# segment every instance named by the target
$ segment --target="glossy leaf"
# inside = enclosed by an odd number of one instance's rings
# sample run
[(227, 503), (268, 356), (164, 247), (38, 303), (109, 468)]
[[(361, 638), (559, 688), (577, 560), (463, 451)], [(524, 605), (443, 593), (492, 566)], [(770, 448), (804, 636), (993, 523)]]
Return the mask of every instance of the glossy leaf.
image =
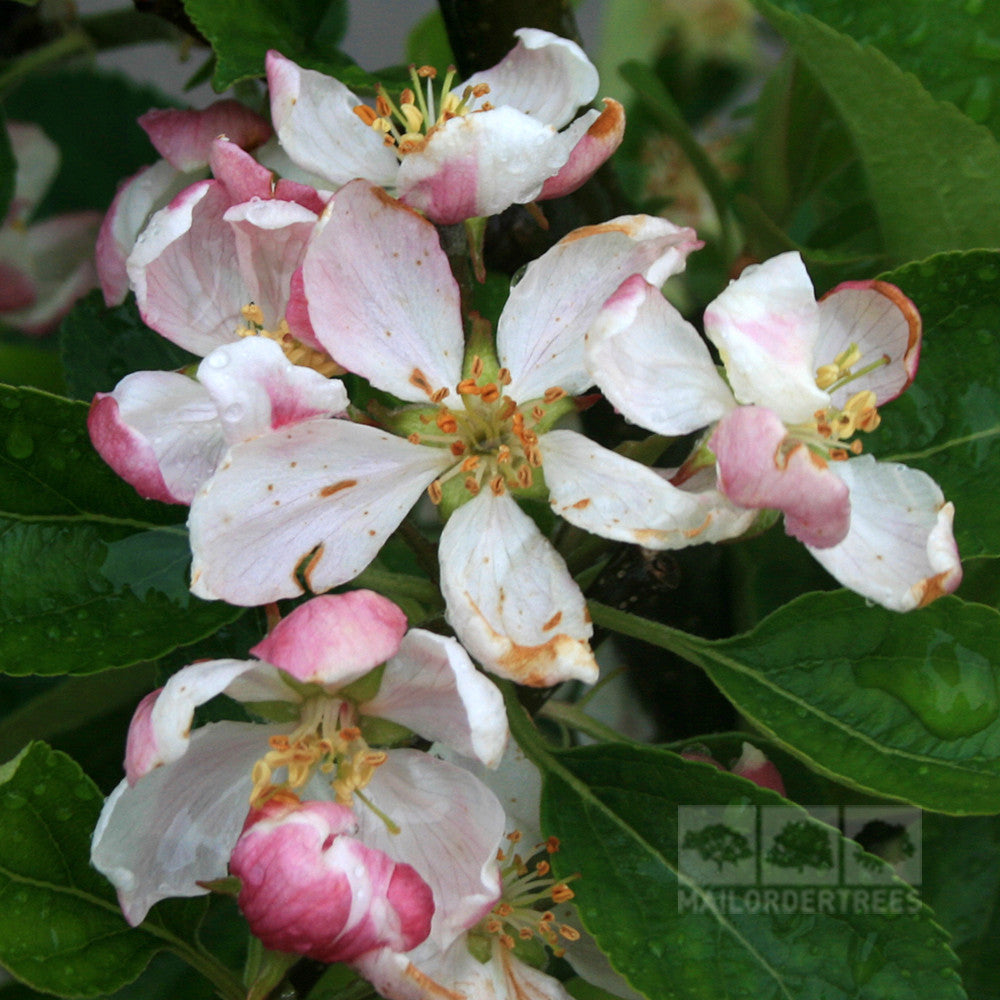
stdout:
[(908, 801), (927, 809), (956, 814), (1000, 812), (1000, 612), (948, 596), (922, 610), (903, 615), (872, 606), (847, 591), (803, 595), (769, 616), (748, 634), (710, 642), (609, 608), (590, 606), (595, 622), (673, 650), (703, 667), (719, 688), (756, 727), (820, 772), (871, 794)]
[(244, 609), (217, 602), (202, 602), (188, 591), (189, 553), (186, 534), (166, 529), (142, 530), (93, 522), (26, 522), (0, 518), (0, 665), (9, 674), (85, 674), (153, 659), (207, 636), (244, 613)]
[(789, 13), (768, 0), (755, 0), (755, 4), (787, 41), (826, 92), (850, 134), (867, 178), (887, 253), (897, 262), (917, 259), (944, 250), (1000, 245), (1000, 218), (993, 207), (1000, 202), (1000, 145), (986, 129), (976, 124), (950, 104), (936, 100), (916, 80), (875, 49), (864, 46), (808, 16)]
[(60, 331), (60, 342), (67, 383), (71, 397), (89, 402), (96, 392), (109, 392), (126, 375), (139, 370), (174, 370), (197, 363), (200, 359), (175, 345), (142, 323), (133, 296), (117, 307), (105, 308), (100, 291), (94, 291), (79, 301), (63, 322)]
[(1000, 134), (1000, 6), (984, 0), (882, 0), (876, 5), (841, 0), (775, 0), (775, 5), (795, 14), (809, 14), (861, 43), (876, 47), (905, 71), (913, 73), (936, 98), (954, 103), (969, 117), (988, 126), (996, 134)]
[(69, 997), (92, 996), (109, 993), (135, 978), (164, 942), (148, 932), (130, 928), (121, 915), (112, 887), (89, 863), (90, 836), (102, 803), (100, 792), (71, 759), (36, 742), (0, 770), (0, 936), (0, 961), (9, 971), (34, 988)]
[(888, 273), (881, 277), (899, 286), (919, 307), (924, 325), (924, 339), (917, 378), (905, 393), (882, 410), (882, 426), (864, 442), (874, 454), (920, 468), (933, 477), (956, 506), (955, 532), (963, 557), (1000, 554), (1000, 513), (994, 500), (1000, 489), (1000, 253), (993, 251), (942, 254)]
[(0, 513), (16, 517), (98, 518), (115, 522), (148, 526), (179, 523), (186, 518), (186, 508), (143, 500), (107, 466), (91, 445), (86, 428), (87, 406), (37, 390), (0, 385)]

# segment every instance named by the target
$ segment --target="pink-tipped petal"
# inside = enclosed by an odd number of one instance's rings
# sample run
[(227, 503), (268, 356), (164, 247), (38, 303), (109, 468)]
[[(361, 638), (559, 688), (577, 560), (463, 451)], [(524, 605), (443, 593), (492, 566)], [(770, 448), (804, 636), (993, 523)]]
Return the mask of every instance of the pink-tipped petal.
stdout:
[(603, 98), (604, 110), (599, 113), (594, 111), (582, 116), (567, 131), (576, 140), (569, 158), (555, 175), (546, 180), (537, 200), (544, 200), (564, 196), (573, 192), (589, 179), (593, 174), (617, 149), (623, 139), (625, 126), (625, 113), (621, 104), (610, 98)]
[(787, 430), (777, 415), (764, 407), (747, 406), (737, 408), (721, 420), (708, 444), (716, 456), (720, 490), (734, 503), (748, 508), (781, 510), (784, 514), (786, 532), (811, 546), (825, 548), (837, 545), (847, 535), (852, 519), (852, 506), (848, 488), (823, 459), (815, 455), (802, 443), (786, 443)]
[(867, 454), (836, 465), (835, 472), (850, 491), (852, 513), (849, 533), (835, 548), (809, 548), (813, 555), (841, 584), (891, 610), (906, 611), (926, 605), (957, 588), (962, 579), (962, 568), (952, 529), (954, 506), (946, 501), (938, 485), (925, 473), (897, 463), (879, 462)]
[(830, 291), (819, 301), (820, 333), (815, 349), (815, 358), (818, 365), (832, 363), (836, 356), (853, 345), (860, 351), (860, 359), (852, 365), (852, 371), (860, 371), (885, 359), (885, 363), (856, 378), (831, 395), (834, 406), (842, 406), (851, 395), (864, 390), (874, 391), (878, 406), (895, 398), (911, 384), (916, 374), (920, 355), (922, 327), (920, 315), (913, 303), (894, 285), (875, 280), (843, 283)]
[(363, 675), (396, 654), (407, 627), (406, 615), (393, 602), (371, 591), (357, 590), (335, 595), (319, 596), (301, 605), (278, 623), (264, 640), (251, 649), (252, 654), (283, 670), (300, 681), (322, 684), (334, 690)]
[(770, 789), (777, 792), (784, 797), (786, 793), (782, 777), (776, 766), (757, 748), (748, 743), (744, 742), (741, 748), (741, 755), (737, 761), (732, 764), (730, 769), (732, 773), (748, 779), (761, 787)]
[(475, 668), (462, 646), (454, 639), (415, 628), (403, 638), (398, 652), (387, 662), (378, 694), (359, 708), (364, 715), (389, 719), (407, 727), (426, 739), (444, 744), (464, 756), (477, 759), (489, 767), (496, 767), (507, 743), (508, 731), (502, 697), (497, 687)]
[(329, 354), (350, 371), (363, 375), (378, 387), (408, 401), (425, 402), (439, 389), (454, 390), (460, 378), (464, 344), (459, 303), (459, 290), (433, 225), (365, 181), (356, 181), (343, 187), (333, 198), (306, 253), (303, 268), (303, 284), (314, 332)]
[(404, 952), (420, 944), (428, 935), (435, 904), (429, 887), (411, 865), (400, 863), (354, 839), (357, 822), (351, 808), (331, 802), (309, 801), (293, 806), (278, 797), (251, 811), (232, 856), (229, 870), (242, 881), (238, 902), (253, 932), (268, 948), (302, 954), (323, 962), (350, 962), (378, 947)]
[(814, 351), (820, 328), (819, 311), (810, 279), (798, 253), (789, 252), (747, 268), (705, 310), (705, 332), (720, 351), (730, 384), (738, 401), (772, 408), (787, 423), (798, 423), (809, 419), (816, 410), (827, 406), (829, 397), (816, 386)]
[(451, 515), (440, 541), (441, 587), (447, 606), (446, 616), (464, 646), (488, 671), (530, 686), (549, 686), (571, 678), (592, 682), (597, 679), (598, 669), (588, 642), (593, 631), (582, 595), (560, 556), (508, 494), (496, 496), (485, 490)]
[(585, 360), (590, 375), (611, 403), (629, 420), (658, 433), (669, 435), (688, 434), (719, 419), (734, 406), (733, 396), (718, 373), (703, 340), (656, 288), (637, 274), (627, 279), (605, 304), (586, 337)]
[(512, 289), (497, 328), (498, 358), (513, 376), (507, 394), (522, 403), (542, 395), (554, 385), (575, 396), (594, 383), (584, 361), (585, 337), (606, 301), (630, 275), (638, 273), (654, 284), (662, 284), (668, 276), (683, 271), (688, 253), (701, 246), (693, 230), (675, 226), (666, 220), (643, 215), (619, 217), (606, 223), (576, 229), (529, 266), (521, 279)]
[(267, 141), (271, 134), (270, 126), (262, 117), (237, 101), (228, 99), (216, 102), (204, 110), (154, 109), (139, 117), (139, 123), (146, 132), (157, 151), (177, 170), (188, 172), (204, 167), (209, 163), (210, 148), (214, 139), (223, 136), (245, 149), (252, 149)]

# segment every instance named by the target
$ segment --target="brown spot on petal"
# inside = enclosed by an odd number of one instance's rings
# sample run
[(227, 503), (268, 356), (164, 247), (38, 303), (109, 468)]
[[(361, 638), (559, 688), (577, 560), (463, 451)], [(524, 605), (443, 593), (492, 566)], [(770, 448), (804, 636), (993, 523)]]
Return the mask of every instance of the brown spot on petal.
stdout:
[(348, 480), (342, 480), (328, 486), (322, 488), (319, 495), (325, 498), (343, 490), (351, 488), (357, 485), (357, 480), (352, 479)]
[(424, 393), (429, 397), (433, 398), (434, 394), (434, 390), (426, 376), (419, 368), (414, 368), (409, 377), (408, 381), (414, 386)]
[(586, 509), (592, 502), (590, 498), (584, 498), (572, 504), (572, 508), (581, 510)]
[(619, 102), (611, 98), (603, 98), (604, 110), (589, 128), (587, 134), (593, 138), (600, 140), (605, 140), (610, 137), (619, 141), (624, 131), (625, 121), (624, 109)]
[(562, 611), (557, 611), (542, 627), (542, 631), (549, 631), (558, 625), (562, 618)]
[[(323, 556), (325, 547), (321, 542), (312, 552), (308, 557), (308, 561), (302, 569), (302, 575), (307, 585), (311, 591), (315, 592), (313, 587), (311, 578), (313, 573), (318, 566)], [(295, 585), (299, 586), (297, 580)]]

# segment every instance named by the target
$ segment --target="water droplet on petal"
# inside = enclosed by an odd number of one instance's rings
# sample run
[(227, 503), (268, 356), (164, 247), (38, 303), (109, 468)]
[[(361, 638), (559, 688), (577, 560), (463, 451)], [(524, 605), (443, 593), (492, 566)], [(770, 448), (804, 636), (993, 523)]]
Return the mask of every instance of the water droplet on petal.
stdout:
[(217, 369), (221, 369), (228, 365), (230, 359), (228, 352), (222, 349), (218, 349), (210, 354), (206, 360), (210, 367)]

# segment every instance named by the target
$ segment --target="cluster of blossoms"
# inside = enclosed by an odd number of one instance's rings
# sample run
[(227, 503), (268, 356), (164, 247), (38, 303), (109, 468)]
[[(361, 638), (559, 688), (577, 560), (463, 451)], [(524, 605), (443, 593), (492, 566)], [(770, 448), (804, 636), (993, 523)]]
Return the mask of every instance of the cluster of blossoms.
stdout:
[[(961, 577), (948, 504), (925, 474), (863, 456), (855, 433), (876, 428), (879, 408), (912, 381), (919, 349), (919, 316), (897, 289), (878, 282), (843, 285), (818, 303), (798, 256), (788, 254), (746, 271), (706, 310), (705, 331), (726, 364), (722, 378), (703, 340), (658, 291), (700, 245), (694, 231), (641, 214), (575, 230), (524, 269), (495, 326), (469, 315), (436, 228), (574, 190), (615, 150), (624, 129), (620, 105), (573, 116), (596, 95), (597, 73), (573, 43), (527, 28), (501, 64), (457, 86), (422, 67), (397, 102), (382, 91), (372, 109), (337, 82), (271, 52), (267, 64), (272, 124), (229, 101), (202, 112), (151, 112), (142, 122), (164, 160), (124, 184), (100, 233), (97, 262), (109, 304), (132, 290), (146, 324), (204, 360), (182, 372), (136, 372), (93, 401), (89, 425), (94, 446), (143, 496), (189, 506), (193, 593), (249, 607), (317, 593), (279, 621), (246, 659), (191, 663), (140, 704), (129, 731), (125, 780), (107, 801), (93, 843), (93, 861), (116, 885), (126, 918), (137, 924), (159, 898), (197, 894), (229, 872), (240, 880), (239, 905), (267, 947), (352, 964), (387, 997), (567, 997), (560, 984), (526, 962), (519, 942), (536, 939), (557, 950), (620, 996), (631, 996), (565, 914), (573, 890), (553, 878), (534, 808), (515, 824), (491, 787), (517, 781), (523, 806), (538, 776), (509, 749), (502, 698), (485, 671), (532, 687), (598, 678), (585, 599), (559, 552), (522, 505), (544, 503), (570, 526), (612, 540), (664, 550), (738, 537), (771, 508), (839, 580), (875, 601), (903, 611), (954, 589)], [(458, 639), (407, 628), (400, 609), (369, 591), (325, 594), (359, 577), (425, 494), (444, 520), (438, 548), (446, 620)], [(679, 470), (650, 469), (563, 426), (595, 385), (628, 420), (671, 438), (702, 432), (697, 449)], [(190, 731), (195, 707), (224, 693), (264, 722), (216, 722)], [(363, 409), (351, 403), (343, 373), (382, 400)], [(523, 854), (501, 844), (516, 827), (538, 848)], [(755, 780), (763, 765), (752, 753), (735, 768)], [(434, 754), (411, 748), (417, 736), (436, 745)]]

